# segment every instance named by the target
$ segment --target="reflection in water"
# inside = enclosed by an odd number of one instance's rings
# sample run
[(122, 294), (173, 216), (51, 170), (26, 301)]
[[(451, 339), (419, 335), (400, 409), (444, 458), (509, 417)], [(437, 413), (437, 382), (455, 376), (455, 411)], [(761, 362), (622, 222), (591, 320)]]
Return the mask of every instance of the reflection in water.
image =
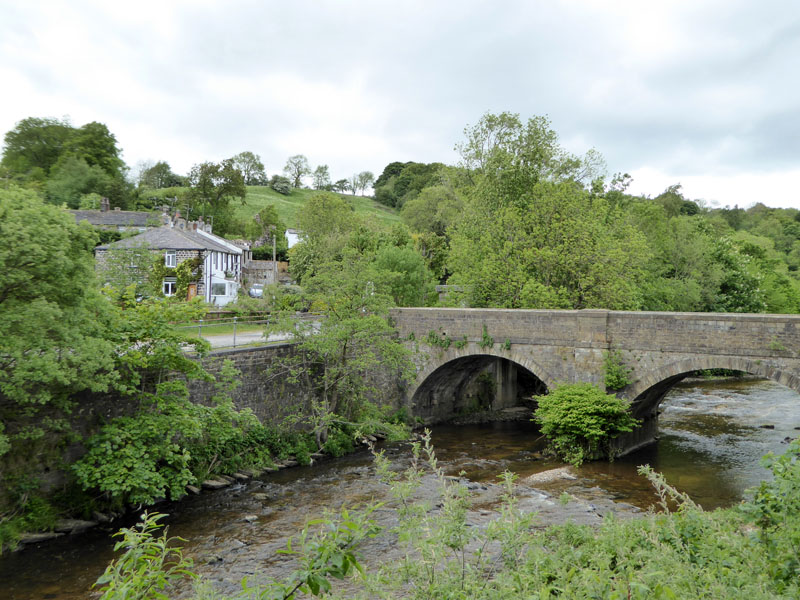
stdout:
[[(666, 397), (660, 419), (661, 437), (659, 443), (611, 463), (590, 463), (578, 469), (579, 480), (551, 485), (553, 493), (565, 488), (574, 493), (598, 486), (617, 498), (646, 508), (656, 500), (648, 482), (636, 474), (636, 466), (646, 463), (665, 474), (667, 480), (707, 508), (732, 504), (740, 500), (745, 489), (756, 484), (767, 474), (759, 465), (759, 458), (768, 451), (779, 453), (785, 449), (784, 438), (797, 436), (800, 425), (800, 394), (768, 381), (693, 381), (680, 384)], [(201, 563), (213, 560), (213, 553), (235, 550), (240, 544), (266, 543), (270, 555), (285, 545), (285, 537), (297, 531), (307, 518), (318, 517), (324, 509), (337, 502), (353, 503), (370, 499), (371, 458), (364, 452), (309, 468), (289, 469), (241, 486), (190, 498), (181, 503), (157, 507), (170, 514), (170, 534), (190, 539), (186, 550)], [(73, 538), (67, 537), (0, 558), (0, 599), (21, 600), (45, 598), (68, 600), (91, 597), (89, 589), (111, 557), (113, 544), (107, 532), (95, 531)], [(469, 478), (490, 481), (507, 469), (524, 476), (561, 465), (536, 456), (544, 445), (535, 426), (530, 421), (435, 428), (433, 438), (439, 460), (451, 474), (464, 470)], [(258, 524), (243, 523), (243, 515), (258, 513)], [(408, 456), (404, 447), (390, 449), (389, 454)], [(255, 502), (254, 490), (267, 499)]]

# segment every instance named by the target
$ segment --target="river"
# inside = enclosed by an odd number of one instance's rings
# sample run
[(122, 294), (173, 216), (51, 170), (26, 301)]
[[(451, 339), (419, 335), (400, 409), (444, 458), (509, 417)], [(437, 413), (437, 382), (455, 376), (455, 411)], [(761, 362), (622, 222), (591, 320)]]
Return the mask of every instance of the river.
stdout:
[[(758, 460), (768, 451), (779, 453), (786, 449), (785, 439), (797, 437), (800, 426), (800, 395), (784, 387), (764, 380), (695, 380), (677, 385), (662, 404), (659, 443), (611, 463), (591, 463), (573, 471), (573, 477), (540, 486), (555, 497), (565, 491), (579, 498), (605, 497), (647, 509), (656, 499), (647, 482), (635, 473), (638, 465), (647, 463), (665, 475), (668, 481), (707, 509), (734, 504), (766, 475)], [(279, 577), (288, 567), (284, 559), (275, 559), (275, 551), (285, 546), (286, 539), (301, 528), (306, 519), (319, 516), (326, 508), (369, 501), (380, 493), (368, 453), (362, 452), (313, 466), (288, 469), (244, 484), (157, 507), (169, 514), (170, 534), (187, 538), (186, 553), (195, 560), (203, 574), (231, 591), (242, 575), (261, 570)], [(89, 589), (112, 556), (113, 541), (107, 531), (97, 530), (40, 544), (0, 558), (0, 598), (7, 600), (49, 599), (72, 600), (90, 597)], [(481, 425), (443, 426), (433, 430), (433, 439), (440, 461), (449, 473), (465, 472), (467, 478), (480, 482), (496, 481), (496, 474), (508, 469), (524, 477), (562, 465), (537, 457), (542, 444), (535, 426), (527, 422), (504, 422)], [(406, 461), (407, 447), (401, 445), (387, 449), (394, 461)], [(244, 516), (255, 516), (255, 523), (246, 522)]]

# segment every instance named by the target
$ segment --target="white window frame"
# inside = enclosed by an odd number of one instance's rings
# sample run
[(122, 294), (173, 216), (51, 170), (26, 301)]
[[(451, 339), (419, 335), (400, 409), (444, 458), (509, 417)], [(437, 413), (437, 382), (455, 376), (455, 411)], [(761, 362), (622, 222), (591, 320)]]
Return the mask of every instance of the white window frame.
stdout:
[(165, 253), (165, 267), (175, 268), (177, 265), (177, 250), (167, 250)]
[[(211, 284), (212, 288), (211, 295), (216, 297), (217, 296), (228, 296), (228, 284), (223, 282), (214, 282)], [(214, 291), (214, 286), (223, 286), (224, 288), (224, 293), (222, 294), (215, 294)]]
[(165, 278), (162, 283), (162, 291), (165, 297), (170, 297), (174, 296), (177, 292), (177, 278)]

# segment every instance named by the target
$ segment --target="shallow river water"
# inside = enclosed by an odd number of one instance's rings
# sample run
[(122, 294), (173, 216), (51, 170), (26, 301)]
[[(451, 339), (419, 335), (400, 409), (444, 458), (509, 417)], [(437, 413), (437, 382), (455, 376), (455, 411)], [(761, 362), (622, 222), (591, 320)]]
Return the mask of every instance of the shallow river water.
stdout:
[[(635, 473), (638, 465), (648, 464), (665, 475), (667, 480), (707, 509), (734, 504), (766, 475), (758, 459), (769, 450), (780, 454), (786, 447), (785, 440), (800, 435), (800, 395), (780, 385), (759, 380), (694, 381), (678, 384), (662, 405), (659, 443), (611, 463), (593, 463), (572, 471), (572, 478), (535, 486), (556, 497), (564, 491), (589, 501), (601, 496), (647, 509), (656, 499), (647, 482)], [(318, 517), (325, 509), (368, 502), (382, 492), (375, 480), (370, 455), (362, 452), (309, 467), (291, 468), (244, 484), (157, 507), (160, 512), (170, 513), (170, 534), (187, 538), (186, 553), (195, 560), (200, 570), (224, 589), (233, 592), (240, 577), (257, 571), (280, 577), (289, 565), (274, 554), (308, 519)], [(67, 600), (91, 597), (90, 587), (112, 556), (113, 541), (109, 531), (95, 530), (79, 536), (68, 536), (0, 557), (0, 600), (44, 599)], [(467, 479), (487, 483), (486, 502), (489, 507), (496, 474), (508, 469), (524, 477), (562, 465), (538, 458), (542, 443), (535, 427), (527, 422), (506, 422), (479, 425), (437, 427), (432, 434), (438, 457), (449, 474), (464, 472)], [(402, 464), (409, 456), (406, 445), (386, 449), (392, 460)], [(391, 551), (387, 548), (376, 547), (375, 555)], [(256, 517), (253, 523), (246, 522), (244, 516)]]

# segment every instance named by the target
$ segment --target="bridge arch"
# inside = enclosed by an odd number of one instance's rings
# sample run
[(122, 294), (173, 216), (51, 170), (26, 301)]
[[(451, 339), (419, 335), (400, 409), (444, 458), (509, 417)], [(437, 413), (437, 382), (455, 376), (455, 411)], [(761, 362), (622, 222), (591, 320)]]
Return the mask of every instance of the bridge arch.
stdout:
[(644, 372), (624, 395), (633, 401), (633, 416), (647, 418), (655, 415), (658, 406), (671, 388), (677, 383), (695, 371), (713, 369), (726, 369), (744, 372), (777, 382), (800, 393), (800, 374), (781, 368), (762, 360), (726, 355), (697, 355), (692, 357), (672, 362)]
[(518, 405), (519, 396), (543, 393), (554, 385), (555, 381), (545, 369), (527, 354), (509, 349), (480, 348), (476, 343), (470, 343), (463, 348), (452, 347), (446, 350), (431, 350), (413, 385), (408, 391), (412, 413), (430, 423), (442, 421), (457, 415), (470, 401), (474, 401), (475, 381), (482, 373), (490, 373), (496, 382), (490, 407), (495, 410)]

